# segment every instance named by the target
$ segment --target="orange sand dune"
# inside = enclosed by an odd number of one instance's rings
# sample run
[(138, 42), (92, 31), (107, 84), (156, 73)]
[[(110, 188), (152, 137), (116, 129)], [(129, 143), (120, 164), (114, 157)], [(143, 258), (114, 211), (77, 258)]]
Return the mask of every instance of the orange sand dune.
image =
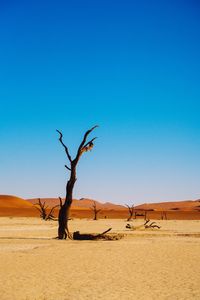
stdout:
[[(150, 219), (162, 219), (162, 212), (165, 211), (166, 213), (166, 218), (169, 220), (200, 220), (200, 204), (199, 199), (195, 201), (191, 201), (169, 202), (146, 204), (140, 205), (135, 207), (136, 211), (140, 212), (140, 216), (137, 216), (137, 219), (142, 219), (144, 218), (142, 210), (147, 210), (147, 214), (146, 217)], [(39, 199), (32, 199), (28, 200), (28, 201), (18, 197), (5, 195), (0, 195), (0, 216), (21, 217), (40, 217), (40, 215), (33, 204), (37, 203)], [(102, 210), (98, 213), (98, 218), (103, 219), (105, 218), (110, 219), (127, 219), (128, 215), (128, 209), (120, 205), (116, 205), (111, 203), (101, 203), (96, 200), (97, 208)], [(70, 214), (71, 218), (84, 218), (93, 219), (93, 213), (91, 209), (93, 204), (94, 200), (83, 198), (85, 199), (78, 200), (74, 199), (73, 202)], [(55, 198), (46, 198), (41, 200), (42, 202), (46, 201), (46, 204), (49, 206), (47, 211), (49, 211), (52, 206), (59, 204), (59, 200)], [(53, 212), (56, 218), (58, 214), (59, 207)]]
[(32, 207), (31, 203), (30, 203), (23, 199), (15, 196), (7, 195), (0, 195), (0, 208), (6, 207), (13, 208), (23, 208)]
[(152, 209), (156, 211), (168, 211), (172, 210), (187, 211), (196, 211), (200, 210), (200, 200), (194, 200), (196, 201), (188, 200), (186, 201), (178, 201), (170, 202), (152, 203), (144, 204), (136, 206), (136, 209), (143, 209), (147, 210)]
[(21, 198), (15, 196), (7, 195), (0, 195), (0, 216), (20, 216), (18, 217), (27, 216), (37, 216), (36, 210), (32, 204), (25, 200)]
[[(95, 202), (98, 209), (113, 209), (117, 210), (126, 209), (125, 207), (121, 205), (117, 205), (112, 203), (106, 202), (107, 203), (102, 203), (98, 201), (92, 199), (84, 198), (79, 199), (81, 200), (74, 199), (72, 205), (72, 209), (84, 208), (91, 209), (94, 203)], [(57, 198), (41, 198), (41, 202), (44, 203), (44, 202), (50, 207), (52, 207), (56, 205), (59, 205), (59, 199)], [(38, 199), (36, 198), (32, 199), (27, 199), (29, 202), (33, 204), (38, 203)], [(63, 201), (65, 200), (63, 199), (62, 199)]]

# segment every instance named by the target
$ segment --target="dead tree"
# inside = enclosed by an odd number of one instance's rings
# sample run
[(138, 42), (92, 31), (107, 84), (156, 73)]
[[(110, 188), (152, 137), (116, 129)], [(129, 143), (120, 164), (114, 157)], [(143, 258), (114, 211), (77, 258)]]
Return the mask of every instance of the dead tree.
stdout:
[(128, 207), (129, 217), (128, 216), (127, 221), (129, 221), (133, 218), (134, 210), (135, 212), (134, 204), (130, 205), (132, 206), (126, 205), (127, 209)]
[(48, 214), (47, 210), (48, 206), (45, 205), (45, 201), (42, 203), (40, 198), (38, 198), (38, 203), (34, 204), (35, 205), (39, 205), (34, 207), (40, 212), (40, 215), (41, 219), (46, 220), (44, 221), (51, 220), (56, 220), (55, 216), (53, 214), (54, 209), (59, 206), (57, 205), (51, 208), (50, 212)]
[(150, 221), (148, 218), (144, 224), (145, 229), (152, 228), (156, 228), (160, 229), (161, 227), (156, 224), (156, 222), (153, 222), (149, 223)]
[(73, 235), (73, 239), (78, 240), (95, 240), (103, 238), (105, 234), (109, 232), (109, 230), (110, 232), (112, 228), (109, 228), (109, 229), (100, 234), (80, 234), (80, 232), (78, 231), (74, 232)]
[(94, 145), (93, 142), (96, 138), (96, 137), (87, 142), (88, 135), (98, 126), (94, 126), (85, 133), (81, 142), (78, 148), (77, 153), (74, 159), (72, 159), (67, 146), (64, 144), (63, 139), (63, 133), (57, 130), (59, 134), (59, 140), (61, 144), (64, 148), (67, 158), (69, 162), (69, 166), (65, 165), (66, 169), (70, 172), (69, 179), (66, 185), (66, 194), (64, 203), (63, 204), (61, 200), (60, 202), (60, 207), (58, 219), (58, 239), (66, 239), (67, 237), (72, 238), (69, 232), (68, 228), (68, 224), (69, 214), (71, 206), (73, 199), (73, 191), (76, 180), (77, 180), (76, 175), (76, 169), (79, 161), (83, 153), (84, 153), (92, 149)]
[(40, 212), (40, 215), (41, 219), (46, 220), (47, 213), (46, 210), (48, 206), (45, 206), (45, 200), (43, 204), (41, 201), (39, 197), (38, 199), (38, 203), (34, 204), (35, 205), (39, 205), (34, 207)]
[(102, 209), (97, 209), (96, 203), (94, 200), (93, 205), (90, 209), (93, 211), (94, 215), (94, 216), (93, 220), (97, 220), (97, 216), (98, 214), (101, 210)]
[(150, 221), (151, 220), (147, 219), (144, 224), (137, 226), (130, 225), (129, 222), (126, 226), (127, 229), (133, 230), (150, 229), (155, 228), (159, 229), (162, 227), (158, 225), (157, 226), (156, 222), (153, 222), (149, 223)]

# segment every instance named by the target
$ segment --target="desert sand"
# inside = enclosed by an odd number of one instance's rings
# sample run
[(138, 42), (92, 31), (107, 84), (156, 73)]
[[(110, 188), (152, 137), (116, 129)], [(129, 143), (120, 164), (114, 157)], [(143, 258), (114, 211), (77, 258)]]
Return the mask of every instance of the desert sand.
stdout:
[[(128, 231), (125, 220), (108, 219), (95, 221), (72, 219), (69, 224), (71, 232), (78, 230), (82, 233), (90, 232), (99, 233), (112, 226), (112, 233), (121, 233), (125, 235), (123, 239), (116, 241), (87, 241), (57, 240), (52, 238), (57, 236), (57, 224), (53, 221), (43, 221), (38, 218), (0, 217), (0, 255), (1, 259), (0, 278), (0, 300), (54, 300), (105, 299), (111, 300), (118, 299), (170, 299), (200, 299), (200, 220), (194, 220), (186, 221), (160, 220), (156, 222), (163, 227), (159, 230), (142, 230)], [(134, 220), (131, 224), (138, 226), (143, 223), (143, 220)]]

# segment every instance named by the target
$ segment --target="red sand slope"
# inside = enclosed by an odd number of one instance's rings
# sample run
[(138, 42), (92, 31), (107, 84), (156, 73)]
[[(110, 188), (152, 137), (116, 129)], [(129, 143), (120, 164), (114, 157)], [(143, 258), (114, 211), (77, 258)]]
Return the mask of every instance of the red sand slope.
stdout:
[(136, 208), (139, 209), (145, 209), (147, 210), (152, 209), (156, 211), (169, 211), (173, 210), (188, 211), (200, 210), (200, 200), (193, 201), (189, 200), (185, 201), (182, 201), (168, 202), (154, 203), (138, 205)]
[[(109, 202), (103, 203), (100, 202), (95, 200), (85, 198), (79, 199), (81, 200), (74, 199), (72, 205), (72, 209), (77, 209), (81, 208), (86, 209), (90, 209), (93, 205), (94, 201), (95, 201), (96, 205), (98, 209), (113, 209), (117, 210), (126, 209), (125, 207), (121, 205), (117, 205)], [(49, 206), (50, 207), (52, 207), (59, 204), (59, 199), (57, 198), (41, 198), (41, 200), (42, 204), (45, 200), (45, 204)], [(27, 199), (29, 202), (33, 204), (38, 203), (38, 199), (36, 198), (32, 199)]]
[(32, 204), (21, 198), (15, 196), (7, 195), (0, 195), (0, 208), (25, 208), (32, 207)]
[(21, 198), (15, 196), (7, 195), (0, 195), (0, 216), (33, 216), (37, 215), (35, 211), (36, 211), (32, 204), (25, 200)]
[[(167, 215), (167, 219), (200, 219), (200, 200), (194, 201), (184, 201), (168, 202), (147, 204), (139, 205), (134, 208), (140, 212), (140, 209), (151, 210), (147, 212), (147, 218), (152, 219), (161, 219), (163, 210)], [(0, 195), (0, 216), (35, 217), (39, 217), (39, 213), (32, 204), (39, 202), (37, 199), (29, 199), (28, 201), (18, 197), (5, 195)], [(95, 201), (98, 209), (102, 209), (98, 216), (100, 218), (121, 218), (126, 219), (128, 216), (128, 210), (123, 206), (110, 203), (102, 203)], [(72, 204), (71, 215), (72, 218), (93, 218), (93, 213), (90, 208), (92, 207), (94, 200), (89, 199), (85, 199), (77, 200), (75, 199)], [(42, 203), (44, 200), (49, 207), (49, 208), (58, 204), (59, 204), (59, 200), (55, 198), (47, 198), (41, 199)], [(55, 211), (55, 217), (59, 213), (57, 208)], [(143, 218), (143, 216), (139, 216), (141, 217), (136, 218)]]

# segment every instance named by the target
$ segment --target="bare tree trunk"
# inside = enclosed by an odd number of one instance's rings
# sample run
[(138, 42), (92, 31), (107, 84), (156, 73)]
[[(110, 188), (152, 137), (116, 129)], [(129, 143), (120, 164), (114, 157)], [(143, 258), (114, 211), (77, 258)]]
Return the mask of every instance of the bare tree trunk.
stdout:
[[(128, 216), (127, 221), (129, 221), (133, 218), (134, 210), (135, 212), (134, 204), (130, 205), (132, 206), (126, 205), (127, 209), (128, 207), (129, 217)], [(136, 211), (135, 213), (135, 220), (136, 218)]]
[(71, 171), (73, 174), (67, 184), (66, 192), (66, 196), (64, 205), (61, 206), (59, 213), (58, 221), (59, 225), (58, 230), (58, 238), (61, 239), (66, 239), (67, 237), (71, 238), (68, 228), (68, 223), (69, 215), (73, 197), (73, 189), (76, 179), (75, 175), (75, 171), (73, 172)]
[(60, 209), (58, 217), (58, 221), (59, 225), (58, 230), (58, 238), (61, 239), (66, 239), (67, 237), (66, 229), (67, 227), (67, 216), (66, 211), (64, 206), (63, 205)]
[(93, 211), (94, 215), (93, 220), (97, 220), (97, 216), (98, 214), (101, 210), (102, 209), (97, 209), (96, 203), (94, 200), (92, 208), (89, 208)]
[(60, 209), (58, 219), (58, 239), (66, 239), (67, 237), (72, 238), (69, 232), (68, 227), (68, 222), (70, 210), (73, 199), (73, 190), (76, 180), (76, 168), (80, 158), (83, 153), (89, 151), (87, 150), (92, 150), (93, 146), (93, 141), (97, 138), (94, 138), (88, 142), (87, 143), (87, 139), (88, 135), (98, 126), (94, 126), (94, 127), (87, 131), (84, 136), (82, 141), (78, 149), (75, 159), (72, 159), (70, 155), (67, 147), (63, 142), (62, 137), (63, 139), (63, 136), (61, 132), (57, 130), (57, 131), (60, 135), (59, 140), (63, 147), (64, 147), (65, 151), (66, 154), (70, 164), (70, 168), (66, 165), (65, 164), (66, 169), (70, 171), (70, 178), (67, 183), (66, 188), (66, 195), (64, 204), (62, 204), (62, 201), (60, 197)]

